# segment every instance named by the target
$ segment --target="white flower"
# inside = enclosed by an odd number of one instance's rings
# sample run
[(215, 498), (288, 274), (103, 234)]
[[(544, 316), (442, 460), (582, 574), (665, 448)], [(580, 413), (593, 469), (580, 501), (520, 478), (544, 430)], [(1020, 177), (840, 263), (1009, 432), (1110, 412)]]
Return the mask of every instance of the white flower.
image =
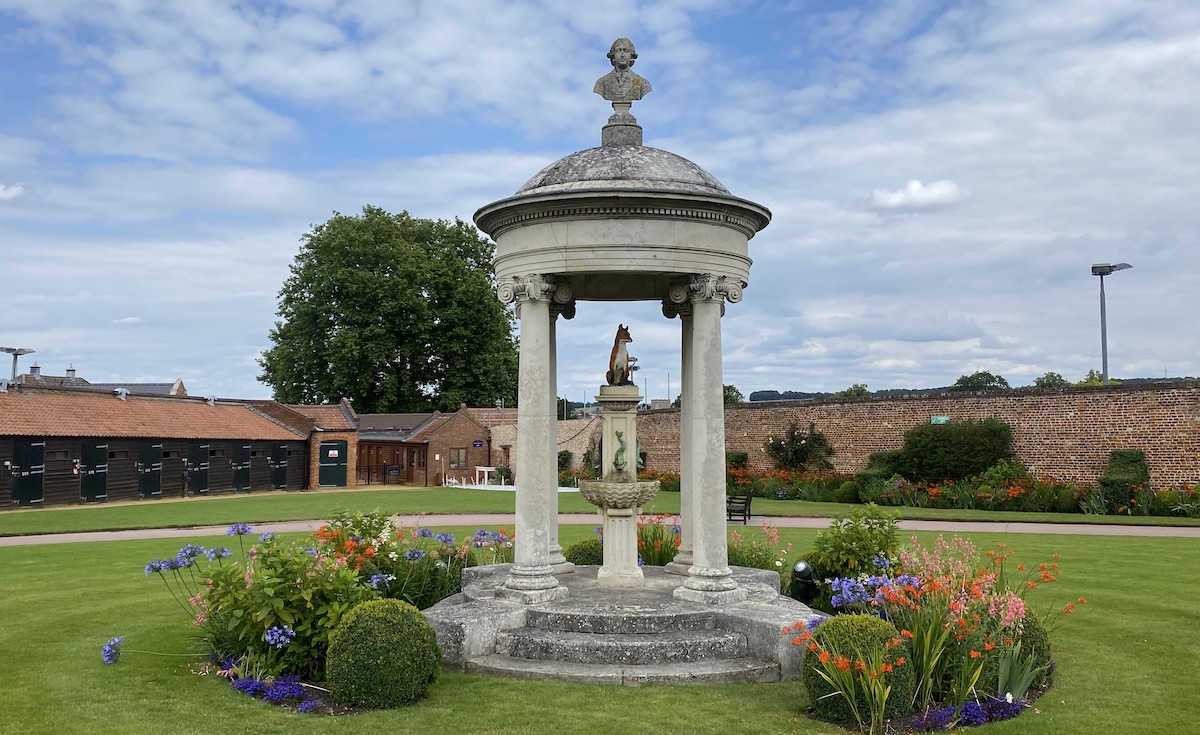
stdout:
[(783, 566), (782, 561), (776, 559), (775, 564), (777, 567), (781, 567)]
[(393, 551), (394, 552), (391, 552), (387, 555), (390, 560), (394, 561), (398, 560), (399, 556), (397, 552)]
[(1010, 693), (1006, 693), (1005, 698), (1006, 702), (1011, 704), (1013, 701), (1013, 695)]

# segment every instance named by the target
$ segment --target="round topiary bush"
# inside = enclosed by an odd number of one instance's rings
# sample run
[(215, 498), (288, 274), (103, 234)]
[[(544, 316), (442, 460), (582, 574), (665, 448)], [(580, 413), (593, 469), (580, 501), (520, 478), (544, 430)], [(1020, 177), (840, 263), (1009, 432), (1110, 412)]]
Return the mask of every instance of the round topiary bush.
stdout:
[[(813, 635), (814, 641), (835, 656), (841, 654), (852, 660), (877, 649), (882, 651), (888, 643), (900, 637), (898, 629), (891, 623), (873, 615), (863, 614), (845, 614), (833, 617), (818, 626)], [(835, 694), (832, 686), (821, 677), (818, 671), (822, 666), (816, 653), (807, 652), (804, 659), (802, 680), (812, 705), (820, 717), (831, 721), (845, 723), (856, 721), (850, 706), (842, 694)], [(907, 662), (886, 675), (892, 687), (885, 710), (885, 717), (889, 719), (903, 716), (911, 713), (915, 686), (915, 673), (910, 663), (911, 655), (909, 644), (905, 642), (890, 651), (892, 658), (904, 657)], [(861, 690), (856, 690), (856, 708), (865, 722), (871, 718), (869, 706)]]
[(567, 561), (577, 565), (603, 565), (603, 544), (597, 539), (586, 539), (570, 546), (564, 552), (564, 557)]
[(859, 497), (859, 487), (857, 483), (853, 481), (846, 481), (836, 490), (833, 496), (833, 502), (851, 504), (858, 503)]
[[(1023, 650), (1033, 656), (1035, 667), (1048, 667), (1051, 661), (1051, 650), (1049, 634), (1042, 622), (1038, 618), (1031, 610), (1024, 621), (1021, 638)], [(1033, 686), (1039, 686), (1047, 678), (1048, 668), (1034, 679)]]
[(343, 705), (377, 708), (390, 708), (410, 704), (424, 697), (430, 685), (437, 679), (442, 655), (433, 630), (423, 615), (410, 604), (395, 599), (383, 599), (364, 602), (350, 610), (330, 633), (326, 664), (326, 678), (334, 698)]

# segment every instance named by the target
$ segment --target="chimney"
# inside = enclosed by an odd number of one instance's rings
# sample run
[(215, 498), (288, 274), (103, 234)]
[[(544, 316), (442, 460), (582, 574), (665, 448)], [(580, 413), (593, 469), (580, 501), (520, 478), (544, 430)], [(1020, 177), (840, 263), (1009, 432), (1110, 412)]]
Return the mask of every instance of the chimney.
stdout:
[(29, 375), (32, 377), (40, 377), (40, 365), (36, 363), (30, 366), (30, 370)]
[(76, 376), (76, 369), (71, 364), (66, 371), (66, 378), (71, 381), (75, 380)]

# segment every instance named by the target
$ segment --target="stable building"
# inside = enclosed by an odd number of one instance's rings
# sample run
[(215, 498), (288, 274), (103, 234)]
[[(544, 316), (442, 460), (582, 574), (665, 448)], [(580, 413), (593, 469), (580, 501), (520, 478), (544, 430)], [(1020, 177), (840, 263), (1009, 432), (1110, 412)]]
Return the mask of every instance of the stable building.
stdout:
[[(301, 413), (267, 401), (280, 410), (268, 411), (252, 402), (208, 398), (137, 394), (121, 388), (101, 393), (94, 388), (18, 386), (6, 383), (0, 386), (0, 507), (57, 505), (171, 497), (184, 497), (267, 489), (299, 490), (318, 485), (320, 472), (310, 470), (320, 462), (310, 446), (321, 449), (322, 425)], [(335, 430), (339, 442), (332, 451), (342, 470), (340, 485), (346, 485), (350, 441)]]
[(470, 484), (478, 481), (483, 471), (490, 474), (491, 440), (489, 430), (471, 414), (472, 410), (463, 406), (456, 412), (447, 415), (440, 412), (391, 414), (364, 414), (359, 417), (358, 431), (359, 451), (358, 477), (360, 482), (425, 486), (451, 484)]

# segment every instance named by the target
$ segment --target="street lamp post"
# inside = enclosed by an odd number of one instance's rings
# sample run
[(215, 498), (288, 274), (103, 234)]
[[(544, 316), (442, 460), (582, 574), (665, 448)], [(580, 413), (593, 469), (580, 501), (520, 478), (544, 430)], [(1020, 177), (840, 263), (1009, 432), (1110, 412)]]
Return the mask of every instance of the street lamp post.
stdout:
[(1101, 263), (1091, 265), (1091, 274), (1100, 277), (1100, 306), (1102, 349), (1102, 385), (1109, 385), (1106, 328), (1106, 312), (1104, 282), (1104, 277), (1118, 271), (1132, 268), (1132, 264), (1124, 263), (1113, 264)]
[(0, 352), (12, 354), (13, 358), (11, 380), (15, 383), (17, 372), (17, 367), (18, 357), (20, 356), (34, 353), (35, 349), (26, 348), (0, 347)]

